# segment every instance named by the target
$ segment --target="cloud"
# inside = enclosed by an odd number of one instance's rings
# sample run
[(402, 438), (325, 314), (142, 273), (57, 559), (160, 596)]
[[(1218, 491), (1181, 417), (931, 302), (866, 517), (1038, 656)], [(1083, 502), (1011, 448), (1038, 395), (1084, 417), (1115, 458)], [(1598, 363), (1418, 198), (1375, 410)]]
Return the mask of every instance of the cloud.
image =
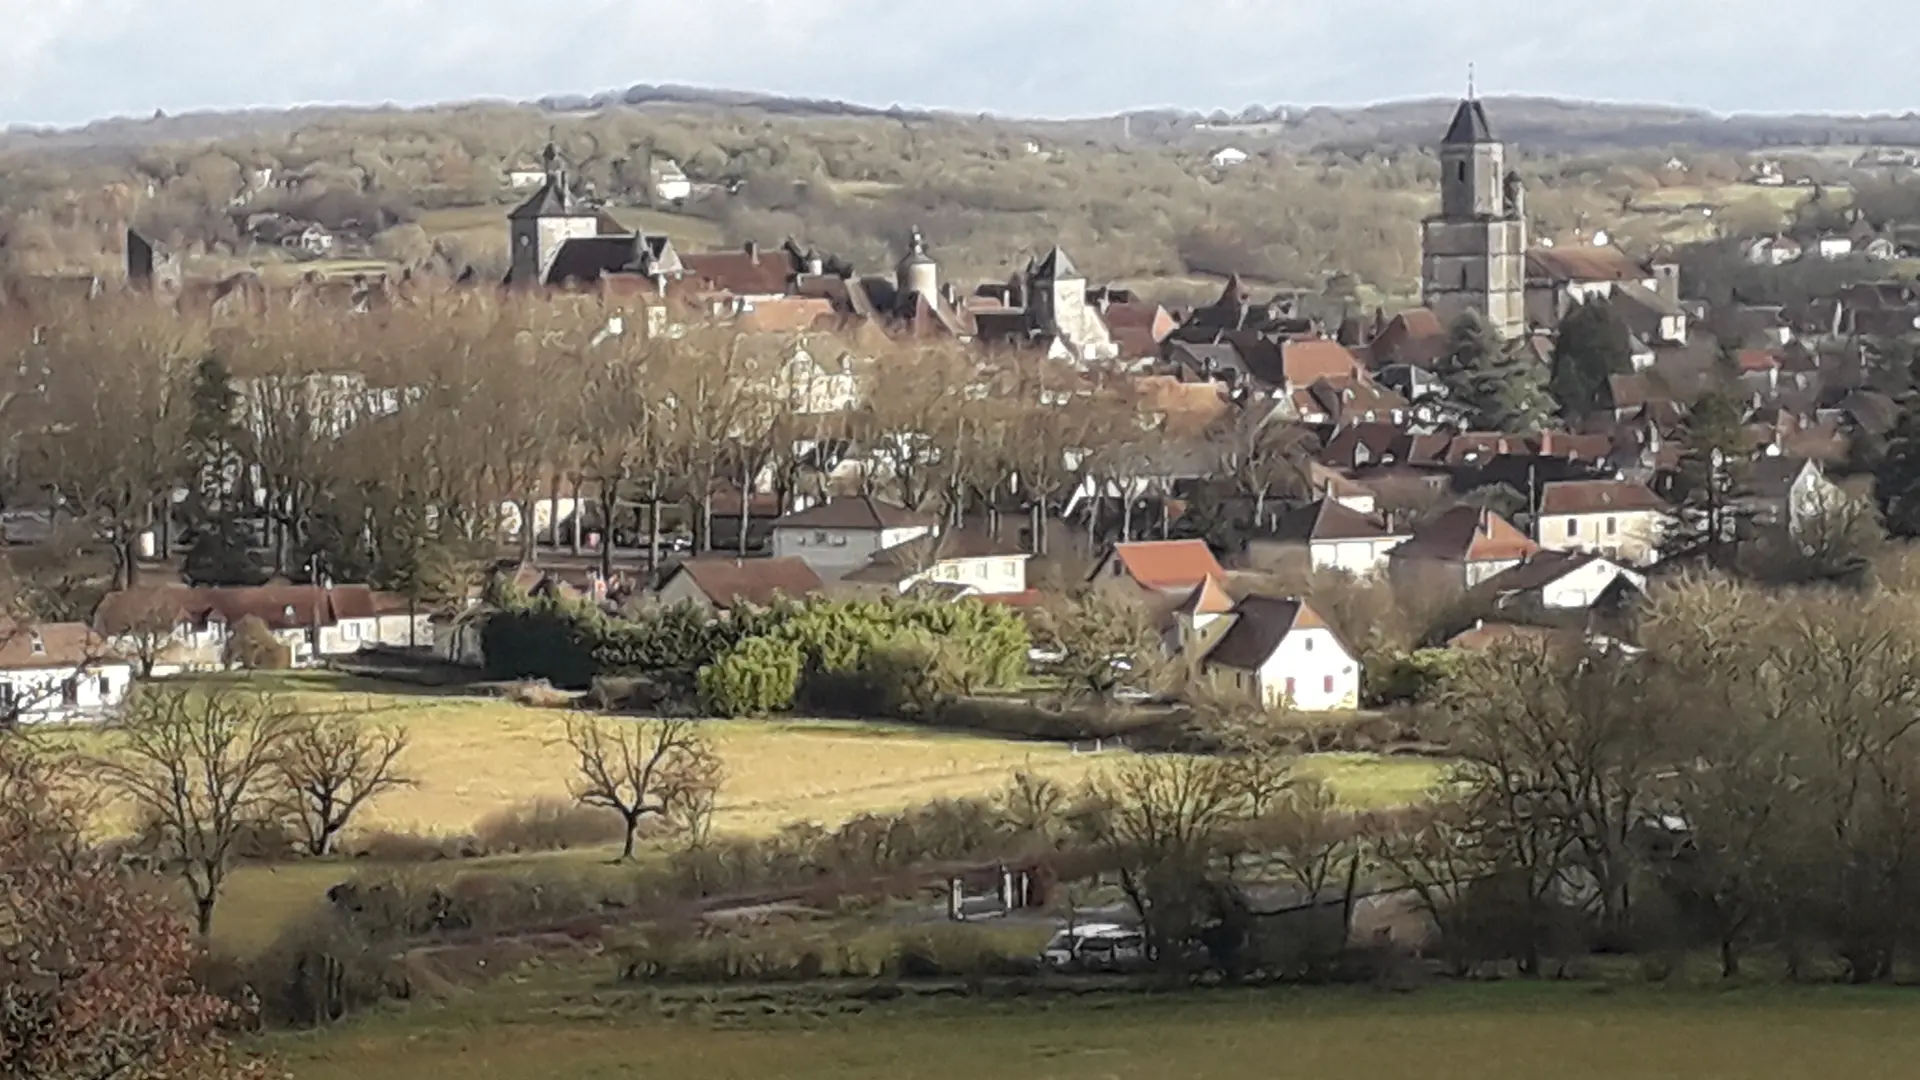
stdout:
[[(1144, 0), (978, 0), (959, 5), (920, 0), (581, 0), (556, 5), (504, 0), (344, 0), (276, 5), (231, 0), (0, 0), (0, 121), (66, 124), (108, 115), (318, 102), (427, 102), (485, 97), (523, 98), (671, 82), (853, 100), (1055, 116), (1155, 105), (1336, 104), (1458, 93), (1473, 62), (1483, 91), (1683, 103), (1722, 110), (1902, 111), (1908, 107), (1900, 81), (1882, 73), (1911, 70), (1920, 59), (1919, 16), (1906, 0), (1833, 0), (1817, 10), (1779, 0), (1626, 0), (1584, 9), (1519, 0), (1206, 0), (1191, 6)], [(1873, 63), (1860, 63), (1859, 27), (1875, 27)]]

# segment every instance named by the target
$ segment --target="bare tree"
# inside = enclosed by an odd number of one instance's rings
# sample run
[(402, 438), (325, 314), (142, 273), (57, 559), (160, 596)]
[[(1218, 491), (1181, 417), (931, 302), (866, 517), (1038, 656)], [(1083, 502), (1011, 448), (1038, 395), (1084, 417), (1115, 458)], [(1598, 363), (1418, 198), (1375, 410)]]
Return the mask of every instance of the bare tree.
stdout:
[(648, 719), (636, 722), (604, 720), (586, 715), (568, 720), (566, 742), (576, 757), (576, 775), (571, 788), (572, 796), (583, 805), (606, 808), (620, 815), (625, 825), (621, 860), (633, 858), (638, 827), (647, 818), (658, 818), (691, 829), (696, 837), (703, 837), (710, 823), (713, 800), (724, 778), (720, 760), (694, 721), (677, 718)]
[(159, 833), (165, 855), (172, 860), (194, 903), (196, 926), (204, 937), (209, 931), (237, 844), (246, 829), (274, 813), (277, 774), (297, 725), (297, 715), (265, 695), (229, 689), (149, 688), (130, 698), (115, 729), (117, 751), (96, 760), (98, 775), (114, 790), (126, 798)]
[(409, 734), (405, 728), (384, 729), (371, 725), (366, 716), (349, 714), (302, 715), (289, 733), (278, 767), (288, 801), (290, 814), (310, 855), (327, 856), (358, 810), (385, 792), (412, 786), (416, 782), (401, 773), (399, 760), (409, 746)]
[(162, 653), (175, 641), (183, 615), (178, 603), (167, 589), (130, 589), (114, 599), (111, 609), (112, 624), (101, 627), (102, 632), (108, 635), (139, 664), (141, 678), (151, 678)]

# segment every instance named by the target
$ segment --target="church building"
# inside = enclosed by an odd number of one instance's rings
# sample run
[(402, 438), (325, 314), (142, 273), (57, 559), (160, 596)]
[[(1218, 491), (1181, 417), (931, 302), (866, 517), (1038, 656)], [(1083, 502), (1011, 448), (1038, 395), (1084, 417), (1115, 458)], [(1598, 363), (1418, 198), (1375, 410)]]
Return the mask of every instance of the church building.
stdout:
[(1505, 148), (1491, 133), (1481, 102), (1471, 97), (1461, 102), (1439, 148), (1442, 170), (1440, 211), (1423, 222), (1422, 267), (1422, 301), (1447, 326), (1469, 310), (1479, 313), (1504, 336), (1512, 339), (1527, 331), (1526, 286), (1528, 239), (1523, 185), (1517, 172), (1507, 170)]

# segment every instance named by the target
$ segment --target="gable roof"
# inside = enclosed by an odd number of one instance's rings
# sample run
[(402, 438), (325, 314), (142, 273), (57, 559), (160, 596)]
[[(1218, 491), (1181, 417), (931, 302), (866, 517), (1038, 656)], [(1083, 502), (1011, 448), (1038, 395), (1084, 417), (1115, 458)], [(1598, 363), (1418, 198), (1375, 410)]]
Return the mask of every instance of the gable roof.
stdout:
[(1331, 338), (1296, 341), (1287, 341), (1280, 346), (1281, 366), (1286, 384), (1291, 387), (1306, 387), (1321, 379), (1339, 381), (1356, 379), (1360, 371), (1359, 362), (1349, 350)]
[(1443, 144), (1452, 145), (1490, 143), (1496, 141), (1491, 133), (1484, 109), (1479, 100), (1470, 98), (1460, 102), (1444, 137)]
[(1650, 277), (1648, 269), (1618, 248), (1590, 246), (1586, 247), (1538, 248), (1530, 250), (1526, 256), (1526, 274), (1529, 279), (1542, 279), (1553, 282), (1638, 281)]
[(1669, 506), (1642, 483), (1614, 480), (1549, 482), (1542, 489), (1540, 511), (1541, 515), (1576, 515), (1615, 512), (1666, 511)]
[(792, 556), (752, 559), (700, 558), (683, 561), (668, 577), (667, 581), (684, 574), (717, 609), (728, 610), (744, 604), (765, 608), (781, 597), (798, 599), (818, 591), (823, 587), (822, 578), (802, 559)]
[(576, 208), (570, 193), (566, 189), (563, 177), (550, 174), (547, 179), (535, 193), (510, 212), (508, 216), (510, 220), (520, 220), (556, 217), (595, 216), (593, 211)]
[(1120, 543), (1114, 546), (1110, 559), (1117, 560), (1127, 576), (1146, 588), (1164, 591), (1187, 591), (1201, 584), (1209, 577), (1225, 580), (1225, 571), (1204, 540), (1145, 541)]
[(897, 582), (928, 570), (945, 561), (975, 559), (1026, 559), (1032, 557), (1015, 542), (1002, 538), (997, 538), (978, 528), (948, 529), (936, 536), (925, 535), (882, 549), (874, 554), (867, 565), (844, 576), (841, 580), (858, 583)]
[(1316, 502), (1290, 510), (1281, 516), (1274, 532), (1276, 538), (1285, 541), (1305, 543), (1351, 540), (1370, 540), (1389, 539), (1395, 535), (1373, 519), (1331, 498), (1322, 498)]
[[(1232, 610), (1233, 623), (1206, 655), (1205, 663), (1248, 671), (1257, 670), (1267, 662), (1285, 639), (1296, 630), (1315, 629), (1333, 631), (1315, 611), (1300, 599), (1251, 595), (1242, 599)], [(1334, 633), (1334, 638), (1350, 656), (1353, 651)]]
[(10, 636), (0, 646), (0, 670), (20, 671), (59, 668), (76, 668), (92, 662), (106, 661), (124, 663), (87, 624), (75, 622), (35, 624), (6, 630)]
[(1450, 509), (1417, 530), (1411, 539), (1390, 553), (1396, 558), (1422, 558), (1462, 562), (1501, 561), (1512, 559), (1522, 559), (1539, 551), (1538, 545), (1501, 516), (1478, 507), (1462, 505)]
[(938, 524), (934, 517), (866, 496), (845, 496), (831, 499), (821, 505), (781, 517), (773, 523), (773, 528), (811, 528), (879, 531), (887, 529), (924, 527), (931, 528)]
[(1395, 364), (1406, 364), (1423, 369), (1430, 368), (1447, 354), (1448, 332), (1436, 313), (1424, 307), (1409, 310), (1394, 316), (1369, 346), (1373, 363), (1377, 367)]
[(1529, 557), (1519, 564), (1502, 571), (1483, 581), (1477, 588), (1488, 593), (1499, 595), (1530, 591), (1542, 588), (1596, 562), (1603, 562), (1624, 570), (1604, 556), (1594, 552), (1578, 551), (1541, 551)]
[(1230, 613), (1234, 607), (1234, 602), (1215, 577), (1208, 577), (1193, 589), (1182, 603), (1175, 608), (1175, 613), (1185, 615), (1220, 615)]
[(793, 255), (784, 248), (764, 249), (751, 245), (741, 251), (683, 254), (679, 260), (688, 272), (706, 281), (712, 287), (738, 296), (786, 295), (792, 281), (802, 268)]
[[(311, 585), (271, 585), (256, 587), (221, 587), (159, 586), (115, 591), (103, 599), (96, 611), (94, 625), (99, 632), (111, 635), (128, 632), (153, 611), (172, 608), (177, 619), (200, 627), (216, 616), (231, 626), (250, 616), (259, 618), (272, 630), (291, 630), (333, 626), (342, 620), (372, 618), (385, 611), (395, 610), (391, 598), (363, 584), (322, 587)], [(403, 600), (397, 610), (406, 610)]]

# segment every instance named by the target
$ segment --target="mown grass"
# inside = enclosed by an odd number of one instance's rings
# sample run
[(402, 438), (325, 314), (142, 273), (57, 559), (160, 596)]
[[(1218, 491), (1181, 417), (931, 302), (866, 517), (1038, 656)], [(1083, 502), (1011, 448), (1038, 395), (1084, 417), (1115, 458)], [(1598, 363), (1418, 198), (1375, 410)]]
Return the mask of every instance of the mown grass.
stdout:
[[(762, 836), (799, 821), (831, 827), (864, 813), (887, 813), (936, 799), (991, 795), (1024, 770), (1073, 786), (1127, 761), (1127, 753), (1077, 754), (1065, 746), (878, 723), (797, 719), (703, 722), (728, 769), (714, 827), (722, 833)], [(387, 793), (363, 810), (354, 827), (438, 836), (464, 836), (487, 814), (538, 799), (566, 799), (575, 762), (564, 740), (567, 712), (450, 693), (408, 693), (362, 689), (372, 684), (325, 674), (302, 673), (240, 681), (279, 693), (302, 708), (352, 711), (371, 723), (404, 726), (412, 739), (400, 767), (416, 786)], [(237, 868), (216, 916), (215, 937), (221, 946), (245, 953), (269, 943), (280, 929), (321, 902), (327, 888), (354, 873), (357, 863), (318, 861)], [(1428, 759), (1322, 754), (1301, 760), (1300, 773), (1321, 778), (1348, 804), (1370, 809), (1406, 803), (1433, 787), (1443, 766)], [(590, 850), (433, 864), (435, 874), (502, 866), (551, 870), (556, 863), (588, 873), (608, 872), (609, 850)], [(101, 827), (107, 832), (123, 832), (132, 822), (128, 808), (109, 806)], [(91, 731), (59, 733), (87, 749), (101, 749), (103, 737)]]
[(1911, 1077), (1920, 1045), (1911, 990), (1775, 989), (1713, 994), (1700, 991), (1510, 983), (1443, 987), (1394, 998), (1366, 991), (1217, 992), (1192, 995), (897, 1004), (856, 1016), (792, 1013), (767, 1005), (765, 1019), (718, 1023), (698, 1010), (671, 1021), (610, 990), (543, 993), (527, 986), (491, 987), (450, 1003), (371, 1016), (336, 1030), (266, 1042), (297, 1080), (394, 1080), (454, 1076), (534, 1080), (563, 1072), (574, 1079), (699, 1076), (713, 1080), (908, 1080), (1006, 1074), (1063, 1080), (1420, 1077), (1424, 1080), (1794, 1080), (1823, 1074), (1871, 1080)]

